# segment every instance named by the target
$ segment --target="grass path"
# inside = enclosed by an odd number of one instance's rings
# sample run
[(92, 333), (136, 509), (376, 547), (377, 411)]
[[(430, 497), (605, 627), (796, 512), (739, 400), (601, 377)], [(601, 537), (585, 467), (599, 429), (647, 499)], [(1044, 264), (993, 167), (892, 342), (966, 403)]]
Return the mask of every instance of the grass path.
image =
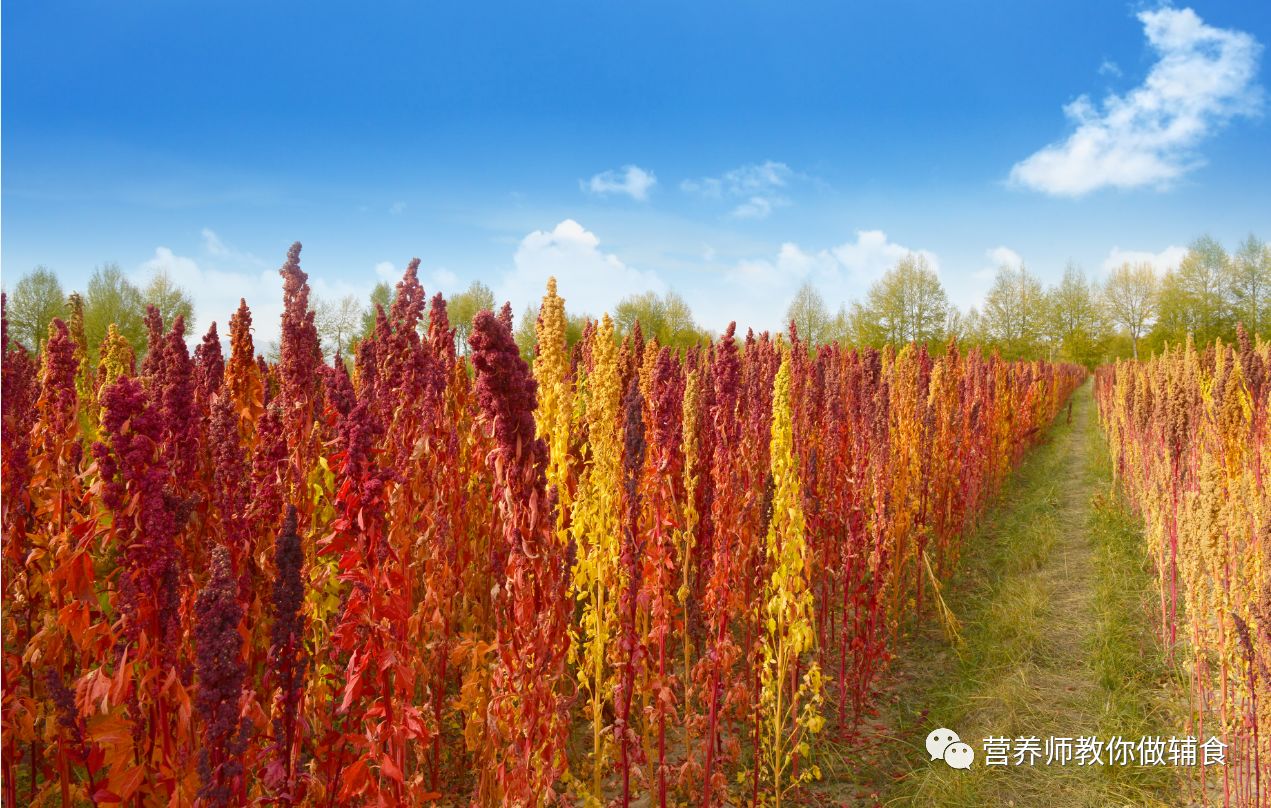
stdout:
[[(1054, 737), (1167, 735), (1182, 731), (1185, 710), (1176, 697), (1184, 688), (1166, 664), (1153, 630), (1154, 581), (1141, 551), (1137, 527), (1116, 501), (1089, 382), (1074, 394), (1070, 423), (1062, 413), (1043, 444), (1031, 452), (964, 549), (961, 566), (946, 594), (949, 606), (960, 621), (963, 644), (955, 651), (929, 619), (899, 651), (876, 720), (866, 726), (865, 751), (830, 753), (832, 776), (819, 796), (829, 804), (972, 806), (1142, 806), (1183, 804), (1176, 772), (1167, 768), (1046, 766), (1044, 755), (1035, 766), (984, 767), (981, 742), (984, 737)], [(954, 771), (940, 761), (930, 762), (923, 746), (927, 732), (941, 726), (952, 728), (977, 751), (970, 771)]]

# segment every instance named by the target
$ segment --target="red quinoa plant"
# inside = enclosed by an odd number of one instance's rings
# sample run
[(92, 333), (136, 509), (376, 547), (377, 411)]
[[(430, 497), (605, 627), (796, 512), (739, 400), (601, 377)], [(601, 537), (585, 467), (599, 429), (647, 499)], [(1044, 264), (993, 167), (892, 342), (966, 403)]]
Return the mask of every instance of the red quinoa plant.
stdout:
[[(112, 326), (101, 346), (86, 346), (77, 305), (36, 356), (4, 335), (2, 420), (3, 738), (0, 761), (4, 804), (549, 804), (698, 805), (790, 801), (817, 771), (816, 742), (823, 726), (850, 742), (899, 638), (918, 617), (932, 612), (961, 552), (961, 536), (1082, 375), (1078, 368), (919, 348), (861, 350), (754, 332), (675, 352), (632, 329), (620, 338), (611, 319), (586, 324), (581, 342), (567, 346), (565, 302), (550, 285), (539, 316), (532, 375), (512, 337), (510, 308), (478, 314), (461, 357), (443, 297), (426, 298), (414, 260), (350, 358), (322, 356), (298, 243), (284, 261), (280, 356), (272, 363), (256, 352), (246, 300), (228, 320), (228, 356), (213, 325), (191, 353), (182, 322), (148, 312), (146, 345), (130, 346)], [(1242, 763), (1228, 778), (1232, 799), (1265, 792), (1267, 592), (1234, 573), (1261, 562), (1261, 449), (1266, 429), (1266, 347), (1244, 341), (1238, 351), (1181, 352), (1147, 370), (1121, 366), (1099, 383), (1121, 477), (1151, 517), (1164, 623), (1198, 605), (1231, 619), (1188, 627), (1197, 646), (1215, 650), (1195, 671)]]

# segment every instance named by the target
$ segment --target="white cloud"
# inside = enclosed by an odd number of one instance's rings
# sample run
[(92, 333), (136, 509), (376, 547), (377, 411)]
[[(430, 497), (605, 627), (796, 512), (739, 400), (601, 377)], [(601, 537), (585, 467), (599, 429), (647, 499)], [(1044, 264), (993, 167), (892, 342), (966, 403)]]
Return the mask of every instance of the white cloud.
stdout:
[(680, 184), (680, 189), (686, 193), (694, 194), (711, 199), (718, 199), (723, 197), (723, 184), (721, 178), (709, 178), (691, 179), (683, 180)]
[(619, 170), (608, 170), (595, 175), (586, 181), (579, 181), (582, 189), (595, 195), (602, 196), (613, 194), (624, 194), (639, 202), (647, 200), (649, 192), (657, 183), (655, 175), (635, 165), (625, 165)]
[(252, 253), (237, 250), (225, 244), (216, 232), (209, 228), (202, 228), (201, 233), (205, 253), (209, 256), (223, 262), (230, 262), (263, 268), (268, 267), (268, 263)]
[[(285, 256), (279, 255), (276, 265), (228, 245), (211, 229), (203, 229), (201, 254), (195, 257), (179, 255), (166, 245), (157, 247), (153, 256), (140, 264), (129, 276), (136, 284), (146, 284), (159, 270), (164, 272), (191, 297), (195, 318), (195, 333), (186, 334), (191, 344), (196, 343), (215, 320), (222, 340), (227, 339), (229, 318), (239, 307), (240, 298), (246, 300), (252, 313), (254, 346), (262, 354), (269, 344), (279, 341), (282, 310), (282, 281), (277, 271)], [(376, 263), (371, 271), (359, 273), (351, 280), (325, 278), (307, 269), (311, 291), (316, 299), (337, 300), (349, 294), (366, 302), (376, 281), (381, 279), (395, 285), (402, 273), (390, 261)], [(439, 289), (448, 278), (439, 270), (433, 274)]]
[(707, 177), (682, 181), (680, 187), (683, 192), (699, 196), (706, 199), (730, 199), (741, 200), (729, 214), (735, 218), (762, 219), (770, 215), (774, 208), (787, 206), (791, 203), (785, 191), (797, 176), (789, 166), (782, 162), (768, 160), (759, 164), (748, 164), (728, 171), (719, 177)]
[(843, 267), (858, 277), (872, 281), (894, 266), (907, 254), (913, 253), (925, 258), (930, 268), (939, 273), (939, 262), (937, 256), (928, 250), (914, 249), (889, 241), (883, 230), (865, 230), (857, 232), (856, 242), (847, 242), (833, 249), (833, 254)]
[(156, 248), (154, 257), (141, 264), (138, 273), (134, 275), (134, 281), (148, 279), (160, 273), (166, 273), (175, 280), (178, 276), (191, 277), (198, 269), (198, 265), (193, 259), (176, 255), (169, 248), (161, 246)]
[(428, 275), (433, 287), (433, 291), (439, 291), (448, 296), (449, 295), (461, 291), (460, 286), (461, 282), (458, 276), (452, 271), (443, 267), (432, 271)]
[(759, 219), (766, 218), (771, 212), (775, 205), (781, 204), (781, 200), (773, 200), (760, 196), (753, 196), (746, 201), (734, 208), (730, 215), (735, 218), (748, 219)]
[(724, 271), (728, 294), (713, 293), (690, 301), (704, 324), (720, 330), (731, 320), (737, 320), (739, 327), (752, 326), (757, 329), (784, 330), (783, 318), (787, 306), (801, 284), (808, 280), (814, 284), (831, 311), (859, 299), (867, 292), (869, 285), (910, 253), (922, 256), (933, 270), (939, 272), (939, 257), (931, 251), (911, 248), (891, 241), (882, 230), (861, 230), (856, 233), (855, 239), (829, 248), (809, 251), (792, 242), (783, 243), (775, 257), (745, 259)]
[(832, 281), (846, 269), (836, 256), (833, 249), (824, 249), (809, 253), (792, 241), (781, 244), (775, 259), (758, 258), (742, 260), (729, 271), (729, 280), (735, 283), (737, 288), (760, 293), (760, 298), (771, 301), (771, 293), (776, 292), (790, 296), (804, 280), (812, 280), (820, 285), (824, 281)]
[(389, 213), (393, 215), (400, 215), (407, 209), (407, 203), (403, 201), (396, 201), (389, 207)]
[(1014, 250), (1004, 245), (999, 246), (986, 250), (986, 255), (996, 268), (1005, 265), (1013, 267), (1020, 267), (1023, 263), (1022, 256)]
[(741, 194), (765, 191), (774, 188), (786, 187), (793, 176), (793, 172), (786, 163), (768, 160), (761, 164), (743, 166), (727, 172), (723, 175), (723, 181), (733, 194)]
[[(741, 260), (725, 258), (711, 246), (700, 243), (700, 259), (678, 269), (673, 285), (685, 296), (702, 326), (719, 331), (734, 319), (744, 328), (784, 330), (784, 311), (801, 283), (813, 281), (832, 311), (863, 296), (870, 284), (907, 254), (917, 252), (938, 272), (940, 264), (935, 254), (896, 243), (880, 230), (862, 230), (840, 244), (814, 250), (789, 241), (774, 251)], [(570, 313), (598, 315), (613, 308), (624, 296), (645, 291), (664, 292), (670, 287), (658, 271), (636, 268), (605, 248), (597, 235), (570, 218), (552, 228), (530, 232), (516, 244), (510, 268), (493, 286), (497, 301), (511, 300), (517, 316), (542, 298), (548, 277), (556, 276)], [(259, 352), (278, 339), (282, 305), (278, 261), (262, 267), (220, 239), (204, 236), (202, 247), (186, 257), (164, 246), (156, 249), (153, 257), (137, 268), (136, 279), (142, 282), (161, 268), (192, 295), (198, 324), (197, 339), (214, 319), (225, 338), (229, 316), (237, 307), (240, 296), (246, 298), (253, 312), (254, 338)], [(365, 301), (376, 281), (398, 282), (401, 266), (389, 260), (369, 264), (344, 279), (321, 275), (307, 267), (314, 296), (332, 301), (350, 293)], [(426, 288), (449, 295), (462, 290), (467, 280), (443, 266), (420, 273)]]
[(217, 256), (226, 255), (228, 251), (224, 244), (216, 233), (209, 228), (203, 228), (201, 234), (204, 240), (204, 248), (210, 255)]
[(1203, 140), (1235, 116), (1255, 114), (1261, 108), (1262, 92), (1256, 81), (1261, 45), (1249, 33), (1206, 25), (1192, 9), (1163, 8), (1139, 13), (1148, 42), (1159, 57), (1142, 84), (1124, 95), (1109, 93), (1098, 106), (1084, 94), (1063, 108), (1077, 128), (1064, 142), (1051, 144), (1013, 166), (1010, 175), (1011, 183), (1053, 195), (1078, 196), (1103, 188), (1165, 187), (1204, 161), (1194, 150)]
[[(435, 292), (440, 291), (447, 296), (458, 291), (462, 291), (459, 277), (452, 270), (442, 267), (431, 270), (419, 270), (419, 281), (425, 288), (426, 293), (430, 295)], [(394, 287), (401, 280), (405, 269), (399, 268), (391, 261), (379, 261), (374, 266), (374, 273), (380, 282), (385, 282)]]
[(246, 299), (252, 312), (254, 341), (257, 352), (263, 352), (267, 342), (278, 340), (282, 310), (281, 281), (276, 271), (262, 270), (238, 260), (225, 261), (225, 257), (235, 254), (208, 230), (204, 230), (204, 257), (199, 259), (179, 255), (166, 246), (157, 247), (154, 256), (140, 265), (133, 277), (134, 282), (145, 283), (159, 271), (166, 272), (175, 284), (188, 292), (193, 305), (196, 333), (186, 335), (193, 344), (215, 320), (222, 339), (227, 338), (229, 317), (237, 310), (240, 298)]
[(1119, 78), (1123, 75), (1121, 69), (1117, 63), (1111, 60), (1105, 59), (1100, 65), (1098, 71), (1099, 75)]
[(1004, 245), (1000, 245), (984, 251), (989, 264), (973, 273), (973, 277), (982, 280), (992, 279), (1001, 267), (1005, 266), (1016, 268), (1023, 266), (1023, 258), (1018, 252)]
[(1119, 247), (1114, 246), (1102, 263), (1102, 267), (1105, 272), (1109, 272), (1125, 263), (1135, 264), (1145, 262), (1151, 264), (1158, 274), (1163, 274), (1167, 271), (1177, 268), (1180, 263), (1187, 253), (1187, 247), (1172, 245), (1159, 252), (1124, 250)]
[(615, 255), (600, 250), (597, 236), (572, 219), (565, 219), (550, 231), (534, 231), (522, 239), (514, 255), (514, 268), (504, 276), (495, 291), (497, 302), (510, 301), (518, 317), (527, 305), (536, 305), (542, 298), (549, 277), (557, 277), (560, 291), (571, 313), (586, 313), (596, 316), (611, 310), (619, 300), (627, 295), (647, 291), (664, 292), (667, 286), (655, 273), (639, 271), (627, 265)]

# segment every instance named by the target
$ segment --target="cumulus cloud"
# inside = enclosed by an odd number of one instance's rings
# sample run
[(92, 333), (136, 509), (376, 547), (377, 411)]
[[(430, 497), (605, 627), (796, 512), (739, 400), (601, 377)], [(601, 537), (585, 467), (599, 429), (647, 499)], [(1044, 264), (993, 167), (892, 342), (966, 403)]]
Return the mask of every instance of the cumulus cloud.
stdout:
[(831, 248), (808, 252), (791, 241), (782, 244), (775, 258), (754, 258), (741, 260), (729, 270), (728, 277), (739, 288), (757, 294), (757, 298), (771, 301), (772, 293), (791, 294), (805, 280), (811, 279), (818, 284), (826, 280), (834, 280), (843, 268)]
[[(713, 247), (703, 245), (698, 272), (677, 278), (676, 286), (690, 304), (699, 323), (719, 332), (733, 319), (743, 328), (782, 330), (785, 309), (804, 280), (814, 282), (831, 311), (864, 295), (870, 284), (909, 253), (920, 254), (937, 272), (941, 264), (934, 253), (894, 242), (882, 230), (861, 230), (840, 244), (814, 250), (789, 241), (770, 254), (722, 263)], [(497, 301), (510, 300), (517, 315), (542, 298), (548, 277), (556, 276), (570, 313), (598, 315), (613, 308), (624, 296), (647, 291), (663, 294), (670, 287), (656, 271), (634, 267), (603, 246), (599, 237), (571, 218), (550, 229), (532, 231), (518, 242), (509, 268), (494, 286)], [(230, 314), (237, 308), (239, 297), (246, 297), (253, 313), (254, 337), (259, 352), (278, 342), (282, 303), (277, 263), (266, 263), (229, 245), (209, 230), (193, 255), (182, 255), (163, 245), (133, 273), (134, 280), (145, 283), (160, 269), (192, 295), (200, 334), (215, 319), (224, 338)], [(316, 297), (335, 301), (349, 293), (364, 301), (377, 281), (398, 282), (403, 268), (391, 261), (380, 261), (344, 278), (325, 277), (309, 266), (311, 288)], [(427, 290), (453, 294), (467, 285), (459, 275), (443, 267), (420, 273)]]
[(791, 204), (786, 192), (796, 174), (788, 165), (782, 162), (768, 160), (759, 164), (748, 164), (728, 171), (718, 177), (707, 177), (685, 180), (680, 183), (681, 191), (707, 199), (716, 200), (729, 199), (735, 205), (729, 215), (742, 219), (764, 219), (776, 208)]
[[(460, 278), (452, 271), (444, 267), (439, 267), (431, 270), (423, 268), (419, 270), (419, 280), (429, 295), (439, 291), (448, 296), (458, 291), (462, 291)], [(405, 266), (399, 267), (392, 261), (380, 261), (375, 264), (373, 269), (378, 282), (384, 282), (394, 287), (400, 281), (405, 270)]]
[(808, 250), (793, 242), (784, 243), (773, 258), (762, 257), (743, 260), (724, 270), (730, 295), (713, 294), (701, 300), (691, 300), (703, 323), (715, 329), (722, 329), (731, 319), (745, 325), (774, 330), (784, 329), (783, 317), (786, 308), (801, 284), (808, 280), (815, 285), (831, 311), (862, 297), (872, 283), (909, 254), (921, 256), (933, 270), (939, 272), (940, 263), (937, 255), (929, 250), (911, 248), (890, 240), (883, 230), (859, 230), (853, 239), (828, 248)]
[(1102, 263), (1102, 267), (1105, 272), (1109, 272), (1125, 263), (1137, 264), (1145, 262), (1151, 264), (1158, 274), (1163, 274), (1167, 271), (1177, 268), (1188, 251), (1186, 247), (1176, 245), (1172, 245), (1159, 252), (1124, 250), (1119, 247), (1114, 246)]
[(461, 291), (460, 286), (461, 282), (457, 274), (446, 268), (442, 267), (430, 272), (428, 276), (431, 281), (435, 291), (440, 291), (445, 295), (449, 295)]
[(282, 310), (281, 282), (275, 270), (262, 269), (253, 262), (247, 262), (236, 256), (242, 255), (224, 245), (212, 230), (204, 230), (204, 253), (197, 257), (179, 255), (165, 245), (157, 247), (153, 256), (138, 267), (132, 278), (137, 284), (145, 284), (159, 272), (165, 272), (176, 285), (184, 289), (191, 298), (198, 334), (187, 335), (192, 343), (216, 321), (221, 338), (227, 337), (229, 317), (238, 307), (240, 298), (246, 299), (252, 311), (254, 339), (258, 351), (263, 352), (267, 343), (278, 340)]
[(1020, 267), (1023, 263), (1022, 256), (1014, 250), (1004, 245), (1000, 245), (986, 250), (986, 254), (992, 263), (995, 269), (1002, 266), (1009, 266), (1015, 268)]
[(939, 259), (933, 252), (922, 249), (913, 249), (890, 241), (883, 230), (863, 230), (857, 232), (856, 242), (847, 242), (832, 249), (832, 253), (845, 270), (862, 279), (872, 281), (894, 266), (905, 256), (911, 253), (923, 257), (932, 270), (939, 272)]
[(601, 250), (599, 238), (573, 219), (566, 219), (549, 231), (533, 231), (521, 240), (513, 257), (514, 267), (504, 277), (495, 289), (497, 302), (510, 301), (518, 315), (528, 305), (537, 304), (545, 291), (548, 278), (555, 276), (570, 312), (597, 315), (611, 310), (619, 300), (627, 295), (647, 291), (664, 292), (667, 286), (655, 273), (640, 271), (629, 266), (616, 256)]
[(972, 274), (975, 278), (983, 280), (993, 278), (1001, 267), (1006, 266), (1017, 269), (1023, 265), (1023, 258), (1018, 252), (1004, 245), (1000, 245), (984, 251), (989, 264)]
[(1108, 94), (1098, 105), (1084, 94), (1063, 108), (1076, 127), (1066, 140), (1045, 147), (1012, 167), (1009, 178), (1013, 184), (1053, 195), (1080, 196), (1102, 188), (1165, 187), (1203, 162), (1195, 147), (1234, 117), (1254, 115), (1261, 107), (1262, 91), (1256, 80), (1262, 45), (1249, 33), (1207, 25), (1192, 9), (1163, 8), (1139, 13), (1149, 45), (1158, 57), (1142, 84), (1124, 95)]
[(651, 172), (629, 163), (618, 170), (609, 170), (596, 174), (586, 181), (579, 181), (582, 189), (594, 195), (603, 196), (614, 194), (626, 195), (637, 201), (647, 201), (649, 192), (657, 183), (655, 175)]
[(164, 272), (175, 280), (178, 276), (193, 277), (193, 273), (197, 271), (197, 264), (193, 259), (176, 255), (170, 248), (161, 246), (156, 248), (154, 256), (140, 265), (138, 273), (134, 274), (132, 281), (146, 280)]
[[(257, 351), (263, 353), (269, 345), (279, 340), (282, 309), (282, 282), (277, 271), (284, 258), (281, 254), (275, 264), (229, 245), (213, 230), (204, 228), (202, 232), (202, 247), (195, 256), (180, 255), (167, 246), (157, 246), (153, 256), (139, 265), (129, 278), (140, 286), (146, 284), (159, 272), (164, 272), (191, 297), (198, 333), (187, 336), (194, 344), (214, 321), (223, 340), (227, 337), (229, 318), (238, 307), (241, 298), (246, 300), (252, 312), (254, 341)], [(385, 260), (348, 280), (323, 277), (308, 269), (311, 292), (322, 300), (337, 300), (349, 294), (365, 302), (379, 279), (394, 284), (401, 278), (401, 270)], [(425, 277), (434, 283), (430, 290), (453, 291), (455, 277), (446, 270), (436, 270)]]

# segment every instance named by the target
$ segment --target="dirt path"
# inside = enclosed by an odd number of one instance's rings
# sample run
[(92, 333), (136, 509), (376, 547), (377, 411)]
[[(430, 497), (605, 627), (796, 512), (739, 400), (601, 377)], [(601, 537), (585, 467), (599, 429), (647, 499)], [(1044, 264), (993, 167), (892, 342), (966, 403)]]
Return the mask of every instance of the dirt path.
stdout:
[[(1174, 694), (1180, 692), (1152, 631), (1153, 581), (1139, 549), (1137, 528), (1113, 502), (1110, 475), (1088, 383), (1074, 395), (1071, 423), (1062, 414), (1045, 442), (1030, 453), (982, 524), (969, 538), (947, 600), (962, 625), (962, 645), (954, 650), (930, 619), (899, 652), (876, 720), (866, 727), (865, 752), (859, 741), (832, 755), (833, 776), (820, 796), (830, 804), (973, 806), (1135, 806), (1180, 804), (1176, 771), (1164, 769), (1046, 764), (1047, 737), (1168, 735), (1180, 732), (1184, 721)], [(975, 765), (968, 771), (955, 771), (940, 761), (930, 762), (923, 746), (928, 731), (941, 726), (955, 730), (976, 751)], [(1034, 765), (984, 766), (982, 740), (987, 737), (1037, 737), (1042, 755)]]

